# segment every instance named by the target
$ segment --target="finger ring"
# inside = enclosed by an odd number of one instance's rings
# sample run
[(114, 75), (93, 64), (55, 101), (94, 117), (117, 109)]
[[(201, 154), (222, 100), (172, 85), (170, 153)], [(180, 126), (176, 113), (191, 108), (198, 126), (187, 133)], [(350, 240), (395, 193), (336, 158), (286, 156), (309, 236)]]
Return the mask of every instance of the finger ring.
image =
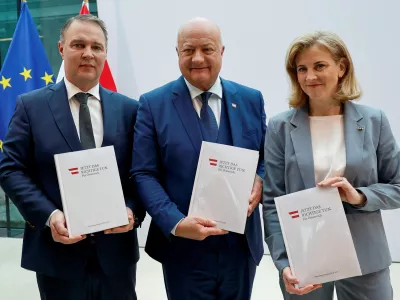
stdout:
[(344, 181), (345, 179), (346, 178), (342, 177), (341, 176), (340, 181)]

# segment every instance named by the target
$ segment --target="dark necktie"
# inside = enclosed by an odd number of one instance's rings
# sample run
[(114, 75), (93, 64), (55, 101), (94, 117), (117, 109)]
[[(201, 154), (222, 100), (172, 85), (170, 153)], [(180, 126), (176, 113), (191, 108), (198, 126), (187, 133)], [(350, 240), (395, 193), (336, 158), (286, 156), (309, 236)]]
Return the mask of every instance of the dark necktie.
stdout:
[(86, 93), (79, 93), (74, 96), (80, 104), (79, 115), (79, 127), (80, 139), (83, 149), (90, 149), (96, 147), (91, 120), (89, 108), (87, 104), (90, 94)]
[(216, 142), (218, 137), (218, 125), (214, 114), (211, 108), (208, 104), (209, 97), (213, 94), (210, 92), (205, 92), (201, 94), (202, 106), (200, 113), (200, 117), (201, 123), (202, 123), (204, 128), (207, 132), (208, 138), (203, 139), (206, 141), (212, 142)]

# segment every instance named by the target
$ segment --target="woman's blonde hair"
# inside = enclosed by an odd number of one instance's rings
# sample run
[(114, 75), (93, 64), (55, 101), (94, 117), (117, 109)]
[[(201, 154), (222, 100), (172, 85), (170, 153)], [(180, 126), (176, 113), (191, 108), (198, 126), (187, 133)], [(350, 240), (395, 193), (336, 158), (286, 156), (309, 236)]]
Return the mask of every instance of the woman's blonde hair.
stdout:
[(333, 98), (343, 102), (356, 99), (361, 96), (361, 91), (356, 79), (352, 60), (345, 44), (336, 34), (330, 32), (318, 31), (313, 33), (304, 35), (294, 40), (289, 49), (286, 58), (286, 69), (291, 81), (291, 93), (289, 101), (289, 105), (294, 108), (298, 108), (307, 102), (308, 96), (305, 94), (300, 85), (297, 78), (297, 71), (296, 60), (299, 53), (317, 44), (325, 47), (330, 51), (335, 62), (342, 60), (346, 67), (346, 70), (342, 78), (339, 79), (339, 85), (337, 93), (336, 93)]

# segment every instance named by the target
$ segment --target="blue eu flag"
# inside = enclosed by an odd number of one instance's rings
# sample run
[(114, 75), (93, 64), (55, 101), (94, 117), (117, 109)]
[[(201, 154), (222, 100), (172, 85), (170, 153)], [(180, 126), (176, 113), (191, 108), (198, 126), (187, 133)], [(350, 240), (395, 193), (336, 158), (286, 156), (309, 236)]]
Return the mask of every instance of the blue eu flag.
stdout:
[(9, 122), (14, 112), (17, 96), (24, 93), (43, 87), (49, 84), (53, 83), (53, 74), (37, 30), (26, 3), (22, 0), (21, 7), (21, 13), (7, 54), (2, 68), (0, 71), (0, 150), (2, 150), (3, 141), (6, 134)]

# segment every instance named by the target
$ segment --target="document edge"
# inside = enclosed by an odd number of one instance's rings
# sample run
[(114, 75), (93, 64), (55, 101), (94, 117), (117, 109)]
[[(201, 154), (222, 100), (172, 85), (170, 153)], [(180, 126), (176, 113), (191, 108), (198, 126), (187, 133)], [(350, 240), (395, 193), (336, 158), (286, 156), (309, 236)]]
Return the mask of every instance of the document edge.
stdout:
[(202, 143), (198, 161), (196, 173), (195, 178), (193, 185), (190, 203), (188, 213), (190, 216), (193, 209), (194, 201), (194, 196), (196, 192), (198, 179), (200, 176), (201, 171), (199, 170), (202, 168), (198, 167), (201, 165), (203, 157), (204, 149), (203, 145), (207, 144), (203, 140)]
[(72, 236), (72, 232), (70, 224), (69, 216), (68, 212), (67, 203), (65, 199), (65, 196), (63, 184), (61, 178), (61, 171), (59, 165), (59, 154), (55, 154), (54, 157), (56, 169), (57, 176), (61, 198), (63, 208), (63, 212), (66, 220), (68, 233), (70, 238)]
[(295, 269), (291, 255), (291, 252), (289, 244), (287, 240), (286, 232), (284, 228), (281, 223), (282, 223), (281, 220), (283, 220), (280, 210), (276, 204), (276, 198), (279, 198), (277, 197), (275, 198), (274, 199), (275, 203), (275, 207), (276, 207), (280, 225), (282, 234), (284, 241), (285, 246), (289, 262), (289, 267), (293, 276), (296, 277), (295, 273)]

